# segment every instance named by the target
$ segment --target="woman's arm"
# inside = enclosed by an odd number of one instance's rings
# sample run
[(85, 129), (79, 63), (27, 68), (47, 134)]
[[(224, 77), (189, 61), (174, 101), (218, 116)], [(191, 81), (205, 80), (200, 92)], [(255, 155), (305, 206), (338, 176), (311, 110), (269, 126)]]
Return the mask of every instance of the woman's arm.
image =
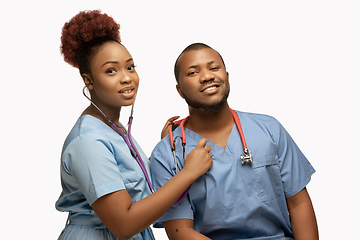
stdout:
[(212, 165), (211, 152), (210, 154), (211, 146), (205, 146), (207, 140), (203, 138), (199, 142), (195, 148), (188, 155), (184, 168), (164, 185), (154, 193), (143, 199), (133, 204), (131, 197), (126, 190), (121, 190), (104, 196), (96, 200), (92, 205), (93, 209), (104, 224), (116, 237), (123, 239), (127, 239), (149, 227), (149, 225), (161, 217), (190, 185), (200, 176), (204, 174)]
[(304, 189), (297, 194), (291, 197), (286, 199), (290, 217), (293, 232), (295, 240), (318, 240), (319, 238), (317, 225), (316, 218), (312, 204), (311, 200), (305, 187)]

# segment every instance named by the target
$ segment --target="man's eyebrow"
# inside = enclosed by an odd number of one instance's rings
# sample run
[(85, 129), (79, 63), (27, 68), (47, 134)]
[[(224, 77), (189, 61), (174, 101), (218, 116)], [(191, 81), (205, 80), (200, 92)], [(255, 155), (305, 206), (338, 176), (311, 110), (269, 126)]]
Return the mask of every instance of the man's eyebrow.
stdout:
[(192, 65), (188, 67), (188, 69), (195, 68), (199, 67), (197, 66), (199, 65)]
[[(210, 65), (214, 63), (215, 63), (219, 62), (214, 60), (209, 62), (208, 61), (207, 65)], [(188, 67), (188, 69), (195, 68), (199, 67), (197, 66), (199, 65), (192, 65)]]
[(221, 63), (219, 62), (214, 60), (212, 61), (211, 61), (207, 64), (210, 65), (216, 63)]

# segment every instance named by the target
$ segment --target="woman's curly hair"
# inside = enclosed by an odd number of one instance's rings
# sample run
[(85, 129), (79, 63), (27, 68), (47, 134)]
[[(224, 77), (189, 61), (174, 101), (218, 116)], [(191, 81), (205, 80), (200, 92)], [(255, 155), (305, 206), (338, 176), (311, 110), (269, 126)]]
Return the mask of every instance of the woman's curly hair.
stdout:
[(99, 10), (94, 10), (92, 11), (83, 11), (74, 16), (69, 22), (65, 23), (62, 29), (61, 44), (60, 49), (65, 61), (74, 67), (79, 68), (81, 74), (89, 71), (89, 62), (94, 53), (94, 48), (101, 45), (106, 42), (111, 41), (115, 41), (120, 43), (120, 32), (119, 34), (120, 25), (114, 21), (114, 19), (106, 14), (102, 14)]

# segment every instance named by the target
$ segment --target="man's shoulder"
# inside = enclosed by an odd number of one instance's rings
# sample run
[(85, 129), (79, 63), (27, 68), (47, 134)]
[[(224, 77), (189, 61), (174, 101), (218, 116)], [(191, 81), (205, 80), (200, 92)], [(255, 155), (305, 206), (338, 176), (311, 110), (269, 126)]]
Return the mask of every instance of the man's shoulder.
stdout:
[(254, 121), (266, 123), (278, 123), (278, 120), (274, 117), (266, 114), (254, 113), (248, 112), (244, 112), (236, 110), (235, 110), (238, 115), (240, 118), (241, 121), (241, 117), (242, 118), (247, 121)]
[(153, 157), (157, 156), (157, 157), (165, 155), (169, 152), (170, 154), (171, 152), (170, 138), (168, 134), (167, 136), (163, 138), (163, 139), (158, 142), (152, 151), (151, 155), (151, 159), (153, 159)]

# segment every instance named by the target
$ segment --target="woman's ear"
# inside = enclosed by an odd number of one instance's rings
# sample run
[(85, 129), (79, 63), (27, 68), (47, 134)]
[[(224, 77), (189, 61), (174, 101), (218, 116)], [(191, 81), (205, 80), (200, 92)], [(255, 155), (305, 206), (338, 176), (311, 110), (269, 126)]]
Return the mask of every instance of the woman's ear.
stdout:
[(88, 74), (84, 73), (81, 75), (85, 84), (89, 90), (91, 90), (94, 88), (92, 87), (93, 81), (92, 83), (91, 76)]

